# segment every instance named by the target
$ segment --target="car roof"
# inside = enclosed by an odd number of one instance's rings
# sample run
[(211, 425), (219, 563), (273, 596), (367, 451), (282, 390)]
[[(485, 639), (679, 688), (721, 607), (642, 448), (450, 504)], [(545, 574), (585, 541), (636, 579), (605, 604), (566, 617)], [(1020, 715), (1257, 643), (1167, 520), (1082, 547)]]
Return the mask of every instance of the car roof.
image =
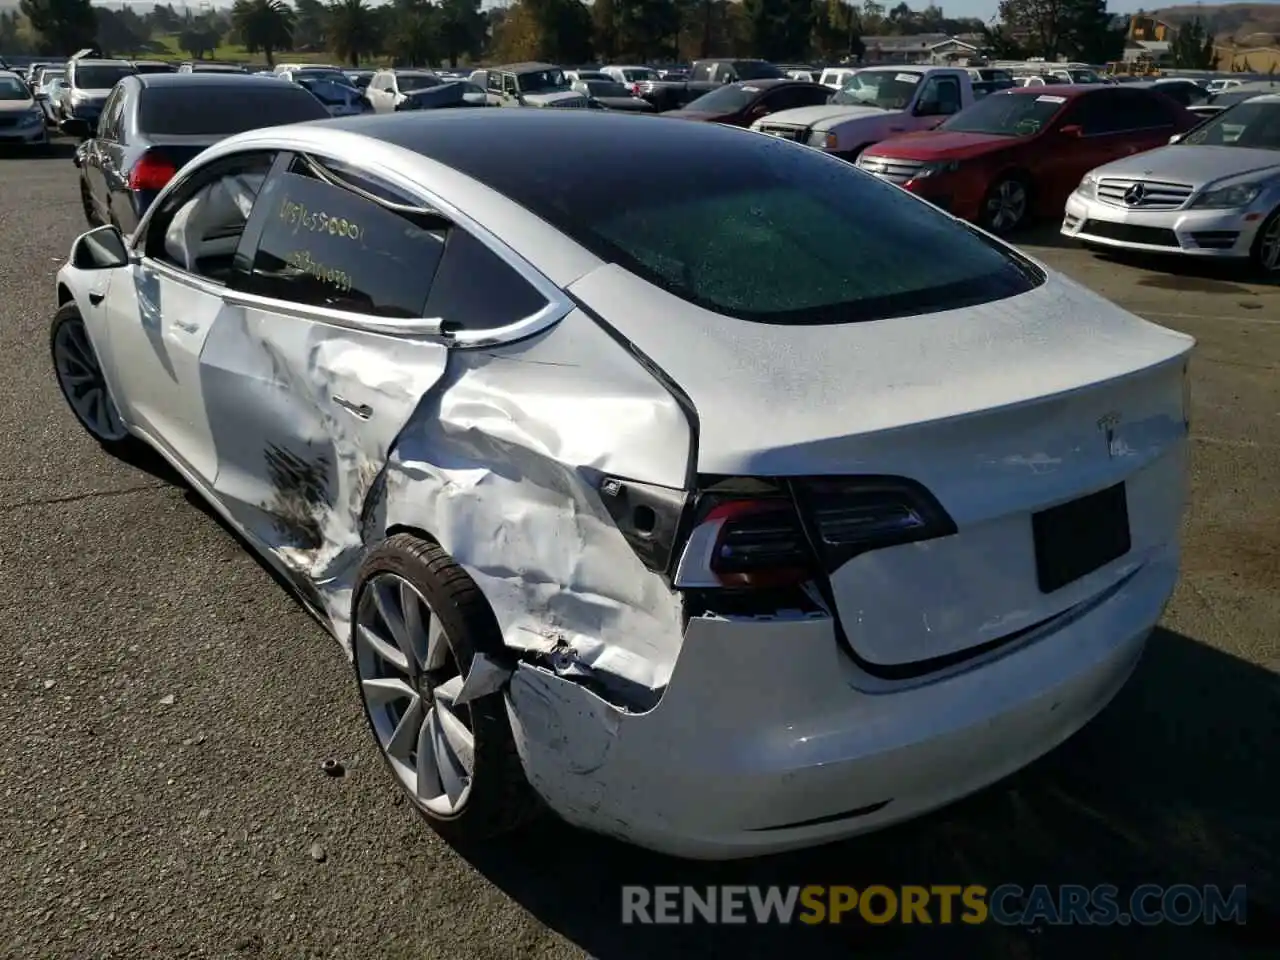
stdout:
[(770, 89), (774, 87), (783, 86), (817, 87), (822, 85), (813, 82), (787, 77), (781, 78), (764, 78), (757, 80), (736, 81), (733, 85), (742, 88)]
[(157, 73), (136, 75), (136, 79), (142, 87), (155, 88), (188, 87), (206, 89), (213, 86), (224, 86), (247, 85), (260, 86), (263, 82), (261, 77), (251, 74), (212, 71), (207, 73)]
[[(721, 149), (787, 149), (772, 138), (720, 124), (695, 124), (655, 115), (641, 119), (632, 114), (598, 111), (532, 110), (484, 110), (413, 114), (369, 114), (323, 121), (326, 129), (343, 129), (414, 152), (505, 193), (499, 183), (512, 175), (528, 178), (562, 176), (565, 160), (587, 158), (618, 170), (647, 169), (649, 158), (666, 163), (678, 156), (713, 155)], [(514, 165), (509, 161), (512, 144), (519, 144), (521, 163)]]
[(74, 59), (67, 61), (78, 67), (87, 66), (123, 66), (128, 67), (132, 66), (132, 62), (124, 59), (114, 58)]
[(1113, 86), (1108, 84), (1064, 84), (1060, 85), (1026, 86), (1010, 88), (999, 92), (1000, 95), (1031, 96), (1052, 96), (1072, 99), (1093, 92), (1117, 89)]

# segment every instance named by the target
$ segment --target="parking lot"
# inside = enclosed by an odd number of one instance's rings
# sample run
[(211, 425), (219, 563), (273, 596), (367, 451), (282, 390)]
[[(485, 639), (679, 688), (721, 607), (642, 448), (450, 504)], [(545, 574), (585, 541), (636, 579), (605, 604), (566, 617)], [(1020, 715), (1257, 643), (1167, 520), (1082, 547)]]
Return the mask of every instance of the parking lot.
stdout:
[[(465, 852), (449, 848), (400, 800), (369, 739), (342, 652), (222, 525), (161, 468), (127, 465), (104, 456), (66, 410), (48, 366), (48, 324), (54, 309), (53, 276), (84, 223), (66, 141), (47, 157), (0, 156), (0, 609), (10, 648), (0, 691), (0, 951), (9, 956), (601, 957), (773, 956), (790, 949), (816, 956), (906, 957), (960, 949), (967, 955), (1017, 958), (1097, 956), (1230, 957), (1260, 955), (1280, 939), (1280, 807), (1273, 782), (1280, 721), (1280, 287), (1254, 284), (1231, 271), (1105, 260), (1060, 242), (1052, 223), (1021, 238), (1031, 254), (1154, 322), (1194, 335), (1192, 503), (1185, 534), (1182, 582), (1133, 680), (1099, 719), (1060, 749), (1008, 781), (924, 820), (822, 850), (746, 863), (694, 864), (668, 860), (544, 821), (516, 839)], [(845, 926), (802, 929), (620, 926), (622, 884), (873, 884), (1248, 884), (1248, 925), (1139, 928)], [(343, 777), (321, 771), (325, 760), (340, 761)]]

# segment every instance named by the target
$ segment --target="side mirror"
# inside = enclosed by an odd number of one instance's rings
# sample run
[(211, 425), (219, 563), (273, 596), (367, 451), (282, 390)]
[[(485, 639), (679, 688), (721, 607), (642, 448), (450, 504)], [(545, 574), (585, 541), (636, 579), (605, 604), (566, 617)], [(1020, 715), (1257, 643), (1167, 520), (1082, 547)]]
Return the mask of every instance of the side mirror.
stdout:
[(125, 240), (119, 229), (112, 225), (106, 225), (94, 229), (80, 236), (73, 245), (71, 257), (72, 265), (80, 269), (89, 270), (102, 270), (118, 268), (127, 265), (130, 259)]
[(1060, 134), (1065, 137), (1074, 138), (1079, 138), (1083, 136), (1083, 130), (1082, 126), (1075, 124), (1069, 124), (1060, 128)]
[(1171, 145), (1176, 144), (1182, 141), (1185, 135), (1181, 133), (1170, 136), (1168, 143)]
[(70, 118), (63, 121), (62, 125), (62, 131), (69, 136), (85, 139), (91, 137), (92, 131), (87, 121), (79, 118)]

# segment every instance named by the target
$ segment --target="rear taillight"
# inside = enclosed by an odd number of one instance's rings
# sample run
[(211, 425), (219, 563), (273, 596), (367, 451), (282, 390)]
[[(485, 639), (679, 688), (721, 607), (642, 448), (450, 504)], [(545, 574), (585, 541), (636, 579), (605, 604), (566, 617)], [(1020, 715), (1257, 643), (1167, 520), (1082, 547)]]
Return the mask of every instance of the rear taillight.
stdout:
[(146, 153), (137, 162), (129, 172), (128, 183), (129, 188), (134, 191), (160, 191), (173, 177), (177, 171), (176, 166), (167, 159), (152, 153)]
[(775, 489), (769, 496), (704, 494), (699, 500), (696, 519), (679, 561), (674, 581), (676, 587), (694, 589), (785, 586), (805, 583), (833, 571), (860, 552), (953, 534), (956, 527), (938, 503), (919, 485), (895, 478), (807, 479), (744, 482)]

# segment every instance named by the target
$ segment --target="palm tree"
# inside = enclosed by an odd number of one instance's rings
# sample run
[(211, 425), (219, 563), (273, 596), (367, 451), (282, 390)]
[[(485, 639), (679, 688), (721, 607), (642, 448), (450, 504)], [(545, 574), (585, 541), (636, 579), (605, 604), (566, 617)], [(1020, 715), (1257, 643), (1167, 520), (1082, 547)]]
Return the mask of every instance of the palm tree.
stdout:
[(334, 0), (328, 5), (327, 18), (327, 38), (331, 49), (352, 66), (358, 66), (361, 55), (377, 52), (379, 46), (378, 27), (375, 12), (362, 0)]
[(235, 0), (232, 10), (232, 24), (246, 48), (250, 53), (263, 52), (269, 69), (274, 66), (274, 54), (278, 51), (291, 49), (293, 41), (294, 11), (284, 0)]

